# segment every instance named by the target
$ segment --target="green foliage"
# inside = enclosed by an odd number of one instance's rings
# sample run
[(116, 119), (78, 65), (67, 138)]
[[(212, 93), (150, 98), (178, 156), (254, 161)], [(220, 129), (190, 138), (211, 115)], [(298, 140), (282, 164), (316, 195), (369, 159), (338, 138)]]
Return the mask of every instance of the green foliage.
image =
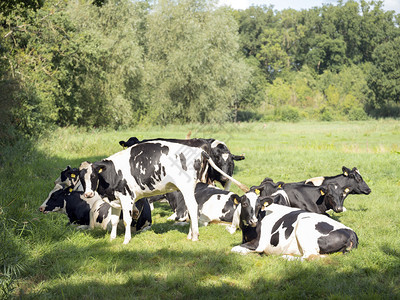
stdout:
[(369, 84), (375, 95), (378, 106), (383, 103), (392, 101), (396, 102), (400, 102), (400, 37), (377, 46), (372, 54), (373, 62), (368, 79)]
[(239, 96), (246, 83), (249, 74), (247, 66), (238, 54), (238, 39), (236, 23), (229, 13), (223, 9), (215, 9), (206, 1), (198, 1), (190, 0), (177, 2), (166, 0), (158, 2), (155, 6), (153, 13), (149, 15), (147, 36), (148, 50), (145, 60), (147, 106), (148, 116), (152, 121), (162, 124), (173, 122), (195, 122), (220, 121), (227, 120), (235, 103), (239, 101)]
[(307, 118), (317, 118), (321, 109), (329, 106), (335, 113), (333, 118), (346, 119), (361, 109), (374, 116), (397, 116), (396, 111), (390, 111), (399, 101), (400, 16), (384, 10), (382, 1), (339, 1), (337, 5), (327, 4), (307, 10), (274, 10), (272, 6), (252, 6), (245, 10), (237, 11), (225, 8), (217, 8), (213, 0), (108, 1), (98, 0), (71, 1), (59, 0), (17, 1), (0, 2), (0, 87), (3, 92), (0, 96), (0, 137), (2, 141), (14, 142), (19, 134), (30, 136), (39, 134), (56, 126), (66, 126), (123, 128), (138, 124), (157, 124), (235, 120), (242, 118), (238, 112), (259, 110), (271, 116), (275, 107), (282, 105), (296, 108)]

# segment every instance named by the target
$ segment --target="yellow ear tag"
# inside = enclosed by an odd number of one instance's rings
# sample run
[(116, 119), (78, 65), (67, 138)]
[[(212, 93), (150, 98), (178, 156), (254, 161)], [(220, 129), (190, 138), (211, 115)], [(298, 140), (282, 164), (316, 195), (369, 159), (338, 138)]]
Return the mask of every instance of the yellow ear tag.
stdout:
[(283, 186), (280, 184), (279, 183), (278, 188), (281, 188)]
[(321, 195), (325, 195), (325, 194), (321, 189), (320, 191)]
[(255, 193), (258, 195), (260, 195), (260, 190), (256, 189), (255, 188)]
[(240, 203), (238, 201), (235, 197), (234, 202), (234, 204), (237, 205)]
[(346, 172), (344, 172), (344, 176), (348, 176), (348, 173)]
[(346, 194), (349, 193), (349, 188), (346, 188), (344, 191)]
[(98, 172), (99, 173), (101, 173), (103, 170), (101, 167)]
[(75, 178), (77, 176), (75, 174), (71, 174), (71, 178)]
[(70, 194), (73, 190), (73, 188), (69, 188), (69, 189)]

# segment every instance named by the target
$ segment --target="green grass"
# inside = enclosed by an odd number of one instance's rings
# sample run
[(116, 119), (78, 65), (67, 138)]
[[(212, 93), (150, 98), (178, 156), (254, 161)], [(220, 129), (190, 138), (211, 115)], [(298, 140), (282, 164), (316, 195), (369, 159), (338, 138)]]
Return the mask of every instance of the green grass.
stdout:
[[(326, 298), (331, 299), (358, 298), (400, 298), (400, 188), (400, 121), (385, 120), (348, 123), (334, 122), (274, 123), (228, 124), (223, 126), (211, 125), (188, 125), (151, 128), (140, 127), (122, 131), (92, 131), (82, 132), (75, 128), (60, 129), (32, 144), (20, 143), (11, 148), (4, 148), (0, 161), (0, 219), (4, 228), (0, 231), (1, 255), (1, 266), (15, 267), (15, 274), (0, 273), (1, 284), (10, 283), (10, 288), (1, 294), (30, 299), (113, 299), (140, 298), (181, 299), (216, 298), (220, 299), (269, 298)], [(289, 182), (303, 180), (314, 176), (339, 174), (343, 165), (350, 168), (357, 167), (372, 190), (370, 195), (351, 195), (345, 200), (346, 212), (332, 216), (355, 230), (359, 237), (359, 248), (346, 255), (332, 255), (325, 259), (311, 262), (287, 262), (279, 257), (254, 254), (243, 256), (231, 253), (230, 249), (241, 242), (241, 232), (231, 235), (222, 226), (214, 224), (200, 229), (200, 241), (195, 243), (186, 240), (188, 227), (178, 227), (166, 219), (171, 214), (167, 204), (158, 203), (153, 214), (154, 225), (150, 231), (134, 235), (129, 245), (122, 245), (123, 236), (122, 232), (113, 243), (109, 241), (109, 233), (99, 230), (82, 232), (66, 225), (67, 217), (57, 214), (41, 215), (38, 208), (52, 188), (54, 180), (66, 165), (77, 166), (84, 160), (96, 161), (122, 149), (117, 142), (136, 135), (139, 139), (158, 137), (184, 138), (190, 129), (193, 137), (215, 138), (225, 141), (233, 153), (246, 155), (246, 160), (237, 162), (234, 177), (249, 186), (258, 184), (266, 177)], [(232, 191), (243, 194), (236, 186), (232, 186)]]

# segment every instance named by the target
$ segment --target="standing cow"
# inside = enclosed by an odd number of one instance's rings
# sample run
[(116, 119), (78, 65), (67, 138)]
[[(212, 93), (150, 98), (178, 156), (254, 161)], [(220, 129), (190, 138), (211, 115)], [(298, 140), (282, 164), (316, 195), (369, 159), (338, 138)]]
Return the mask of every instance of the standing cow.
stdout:
[[(327, 254), (338, 252), (344, 253), (358, 247), (358, 238), (355, 232), (351, 229), (327, 216), (306, 211), (273, 203), (272, 197), (260, 197), (256, 207), (255, 213), (258, 214), (258, 222), (256, 227), (245, 226), (243, 230), (243, 244), (233, 247), (231, 251), (243, 254), (254, 252), (277, 255), (281, 255), (285, 258), (290, 260), (294, 259), (307, 260), (323, 257)], [(246, 219), (245, 210), (242, 209), (240, 217), (241, 221)]]
[[(232, 154), (224, 142), (218, 140), (212, 139), (193, 139), (193, 140), (202, 142), (209, 145), (210, 149), (209, 155), (216, 165), (224, 172), (230, 176), (234, 175), (233, 174), (234, 166), (234, 161), (239, 161), (245, 159), (244, 155), (236, 155)], [(208, 179), (209, 183), (213, 183), (215, 181), (219, 182), (223, 186), (225, 190), (229, 190), (231, 185), (231, 181), (226, 177), (213, 168), (211, 166), (208, 170)], [(131, 137), (126, 141), (120, 141), (119, 144), (124, 147), (129, 147), (139, 143), (153, 140), (146, 140), (140, 141), (135, 137)], [(189, 139), (184, 141), (190, 141)]]
[[(125, 235), (124, 244), (130, 243), (131, 235), (130, 227), (131, 221), (131, 211), (135, 201), (141, 198), (171, 192), (179, 189), (182, 193), (191, 218), (191, 224), (187, 238), (197, 242), (199, 234), (198, 229), (197, 204), (194, 195), (194, 191), (197, 181), (207, 182), (208, 164), (246, 191), (246, 187), (219, 169), (209, 156), (210, 151), (209, 144), (197, 139), (185, 140), (173, 140), (159, 139), (138, 143), (103, 160), (88, 165), (80, 171), (81, 180), (85, 186), (85, 196), (91, 198), (97, 190), (102, 197), (106, 197), (111, 200), (120, 201), (122, 208), (125, 227)], [(116, 237), (117, 226), (119, 215), (114, 215), (112, 219), (111, 240)]]

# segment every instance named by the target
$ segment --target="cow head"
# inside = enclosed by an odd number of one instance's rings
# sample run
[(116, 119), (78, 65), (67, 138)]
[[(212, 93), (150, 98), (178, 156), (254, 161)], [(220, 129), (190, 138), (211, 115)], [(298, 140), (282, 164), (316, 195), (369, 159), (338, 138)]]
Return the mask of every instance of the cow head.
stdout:
[(256, 207), (258, 196), (255, 192), (249, 192), (244, 195), (238, 199), (236, 197), (236, 199), (240, 204), (240, 224), (246, 226), (255, 227), (257, 224)]
[(53, 190), (49, 195), (48, 199), (45, 200), (43, 204), (39, 207), (39, 211), (45, 214), (49, 212), (54, 212), (58, 211), (61, 212), (65, 212), (65, 200), (64, 200), (66, 193), (68, 193), (70, 189), (68, 186), (65, 190), (61, 185), (57, 184), (55, 188), (57, 188), (57, 190)]
[(343, 212), (343, 204), (345, 197), (346, 197), (349, 190), (346, 188), (342, 188), (335, 184), (330, 183), (332, 184), (329, 184), (325, 187), (320, 187), (319, 190), (324, 200), (323, 200), (327, 208), (332, 210), (337, 213)]
[(364, 180), (363, 179), (359, 171), (354, 167), (351, 171), (350, 169), (343, 166), (342, 168), (343, 174), (348, 180), (346, 186), (350, 189), (350, 193), (353, 194), (366, 194), (366, 195), (370, 194), (371, 190)]
[(276, 203), (276, 201), (273, 197), (269, 196), (260, 196), (257, 200), (255, 207), (255, 213), (258, 219), (262, 219), (264, 216), (262, 213), (267, 207), (273, 203)]
[(119, 143), (122, 147), (126, 148), (134, 145), (138, 143), (140, 143), (139, 139), (138, 139), (135, 137), (131, 137), (126, 141), (119, 141)]
[(262, 183), (258, 186), (252, 186), (250, 189), (250, 191), (259, 191), (260, 196), (269, 196), (271, 195), (281, 188), (284, 183), (285, 182), (280, 182), (274, 183), (272, 179), (267, 177), (261, 182)]
[(84, 197), (88, 198), (92, 198), (94, 196), (99, 184), (101, 173), (106, 170), (107, 167), (106, 164), (102, 164), (101, 162), (91, 163), (86, 161), (81, 164), (79, 168), (80, 172), (79, 176), (81, 181), (84, 188)]
[[(233, 174), (234, 166), (234, 161), (238, 161), (246, 158), (244, 156), (234, 155), (230, 152), (227, 146), (223, 142), (216, 140), (211, 140), (208, 141), (211, 142), (211, 158), (220, 169), (230, 176), (234, 175)], [(211, 177), (218, 181), (225, 186), (229, 179), (217, 172), (213, 172)]]

